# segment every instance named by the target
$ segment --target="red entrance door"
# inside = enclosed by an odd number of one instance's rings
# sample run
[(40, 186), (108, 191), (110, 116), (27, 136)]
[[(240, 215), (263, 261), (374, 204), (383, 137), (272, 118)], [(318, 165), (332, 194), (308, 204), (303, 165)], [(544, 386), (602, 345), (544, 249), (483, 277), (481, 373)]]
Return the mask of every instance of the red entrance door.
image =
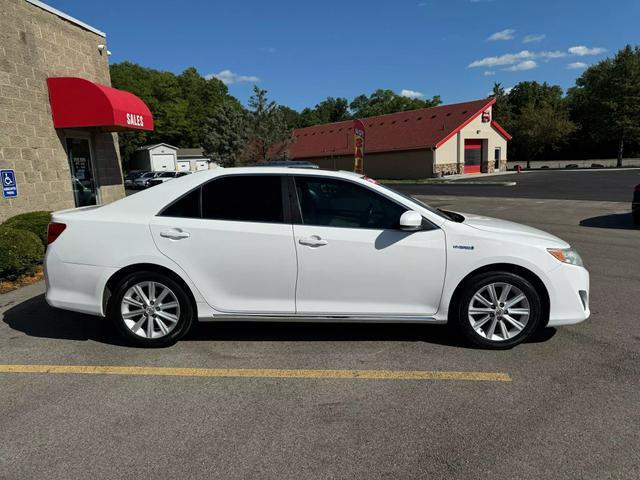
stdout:
[(482, 139), (466, 139), (464, 145), (464, 174), (481, 173), (482, 157)]

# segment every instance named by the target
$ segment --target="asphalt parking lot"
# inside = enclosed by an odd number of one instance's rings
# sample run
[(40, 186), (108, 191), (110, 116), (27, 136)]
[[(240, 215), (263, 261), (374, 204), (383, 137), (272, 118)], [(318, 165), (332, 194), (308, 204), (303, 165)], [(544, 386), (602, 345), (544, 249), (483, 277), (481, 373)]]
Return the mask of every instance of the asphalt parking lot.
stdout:
[[(519, 478), (640, 478), (640, 332), (637, 325), (640, 308), (640, 231), (630, 223), (629, 202), (575, 199), (491, 198), (463, 193), (472, 188), (455, 187), (457, 195), (438, 193), (420, 197), (435, 206), (505, 218), (547, 230), (569, 241), (582, 255), (591, 274), (591, 320), (575, 326), (545, 330), (532, 341), (508, 351), (484, 351), (465, 348), (444, 327), (415, 325), (202, 324), (176, 346), (158, 351), (125, 347), (102, 319), (50, 309), (43, 300), (41, 283), (0, 298), (0, 478), (275, 478), (279, 479), (378, 478)], [(11, 373), (10, 365), (125, 366), (143, 370), (101, 372), (97, 368), (58, 373)], [(361, 371), (388, 372), (376, 378)], [(486, 374), (475, 379), (463, 373)], [(437, 371), (452, 374), (439, 379)], [(164, 371), (156, 367), (188, 369)], [(308, 370), (325, 372), (315, 376)]]
[[(582, 170), (532, 171), (495, 176), (470, 177), (470, 180), (478, 184), (467, 187), (443, 184), (411, 184), (393, 185), (393, 187), (408, 193), (422, 195), (443, 195), (520, 198), (534, 198), (603, 201), (631, 202), (633, 188), (640, 183), (640, 168), (630, 169)], [(516, 186), (505, 187), (490, 184), (497, 181), (516, 181)]]

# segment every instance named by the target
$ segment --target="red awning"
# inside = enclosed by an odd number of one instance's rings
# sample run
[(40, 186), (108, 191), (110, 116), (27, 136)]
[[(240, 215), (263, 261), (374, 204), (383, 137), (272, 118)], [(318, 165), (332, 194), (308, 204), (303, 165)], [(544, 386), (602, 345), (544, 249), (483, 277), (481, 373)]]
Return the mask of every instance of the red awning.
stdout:
[(140, 98), (128, 92), (97, 84), (81, 78), (71, 77), (53, 77), (47, 79), (54, 126), (56, 128), (80, 128), (95, 127), (102, 131), (147, 130), (153, 130), (153, 120), (150, 110)]

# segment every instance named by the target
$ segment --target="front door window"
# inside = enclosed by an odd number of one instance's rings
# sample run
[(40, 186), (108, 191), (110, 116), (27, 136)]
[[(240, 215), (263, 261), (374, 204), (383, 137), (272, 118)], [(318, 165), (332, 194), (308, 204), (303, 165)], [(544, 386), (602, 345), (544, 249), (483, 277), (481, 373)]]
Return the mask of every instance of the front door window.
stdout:
[(67, 151), (71, 174), (72, 187), (74, 194), (76, 208), (96, 204), (96, 185), (93, 172), (89, 139), (77, 138), (68, 138), (66, 141)]

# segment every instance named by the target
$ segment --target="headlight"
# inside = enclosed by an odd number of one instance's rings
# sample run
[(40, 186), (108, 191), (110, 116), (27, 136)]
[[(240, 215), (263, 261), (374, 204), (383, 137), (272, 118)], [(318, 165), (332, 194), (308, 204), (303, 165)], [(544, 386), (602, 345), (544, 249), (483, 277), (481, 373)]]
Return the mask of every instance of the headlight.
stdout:
[(570, 248), (566, 249), (556, 249), (550, 248), (546, 250), (558, 260), (564, 263), (579, 266), (583, 266), (583, 261), (579, 254), (574, 250)]

